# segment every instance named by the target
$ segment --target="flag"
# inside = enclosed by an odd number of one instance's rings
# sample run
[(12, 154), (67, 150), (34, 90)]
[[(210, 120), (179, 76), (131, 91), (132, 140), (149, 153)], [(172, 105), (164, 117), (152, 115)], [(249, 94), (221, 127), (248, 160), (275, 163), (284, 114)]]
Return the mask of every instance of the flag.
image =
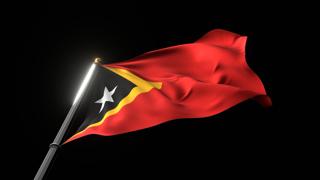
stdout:
[(88, 112), (76, 134), (69, 138), (67, 142), (92, 134), (96, 134), (104, 136), (110, 136), (148, 128), (175, 119), (208, 117), (219, 113), (239, 103), (252, 98), (265, 106), (270, 106), (271, 102), (259, 77), (249, 68), (245, 58), (245, 48), (247, 37), (220, 29), (211, 31), (193, 43), (179, 45), (148, 52), (126, 61), (102, 65), (97, 68), (97, 73), (89, 91), (86, 104), (89, 108)]

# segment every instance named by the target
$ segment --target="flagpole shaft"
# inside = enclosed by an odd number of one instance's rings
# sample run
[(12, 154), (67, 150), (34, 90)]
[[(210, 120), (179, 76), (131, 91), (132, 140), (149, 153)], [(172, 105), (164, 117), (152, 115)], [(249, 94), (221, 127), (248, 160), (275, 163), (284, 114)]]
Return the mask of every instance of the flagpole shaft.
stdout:
[(35, 180), (42, 180), (53, 158), (55, 154), (60, 146), (62, 140), (71, 122), (73, 116), (78, 106), (80, 101), (79, 101), (71, 107), (68, 114), (65, 119), (61, 127), (54, 140), (52, 144), (50, 144), (48, 152), (41, 165), (34, 179)]
[(42, 163), (34, 179), (35, 180), (42, 180), (52, 160), (57, 150), (57, 148), (52, 148), (50, 147), (48, 152), (47, 153), (47, 154)]
[[(85, 93), (82, 93), (87, 89), (87, 85), (86, 87), (84, 87), (83, 91), (78, 98), (74, 103), (70, 109), (54, 140), (49, 146), (49, 149), (46, 156), (43, 161), (40, 167), (37, 172), (36, 176), (35, 176), (34, 180), (42, 180), (48, 169), (56, 153), (60, 146), (64, 136), (68, 129), (74, 115), (76, 111), (80, 104), (82, 98)], [(90, 80), (93, 73), (94, 69), (96, 63), (94, 64), (93, 64), (89, 71), (89, 74), (92, 68), (92, 71), (87, 83), (89, 83)], [(86, 81), (86, 76), (84, 81)]]

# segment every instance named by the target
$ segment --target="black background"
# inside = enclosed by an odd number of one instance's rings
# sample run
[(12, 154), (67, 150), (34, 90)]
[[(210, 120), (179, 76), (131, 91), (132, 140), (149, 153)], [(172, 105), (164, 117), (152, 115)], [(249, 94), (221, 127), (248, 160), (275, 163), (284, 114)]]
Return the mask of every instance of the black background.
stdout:
[(17, 40), (17, 53), (12, 55), (17, 58), (15, 72), (17, 94), (23, 87), (23, 102), (28, 103), (18, 110), (18, 121), (23, 135), (16, 139), (27, 147), (23, 152), (19, 163), (22, 167), (18, 175), (26, 179), (33, 178), (71, 105), (81, 81), (87, 70), (95, 57), (100, 57), (107, 63), (128, 59), (148, 51), (174, 45), (193, 42), (210, 30), (220, 28), (248, 36), (246, 51), (248, 64), (261, 78), (274, 104), (272, 108), (265, 109), (253, 101), (244, 102), (224, 112), (210, 118), (178, 120), (140, 131), (111, 137), (90, 136), (63, 146), (48, 174), (47, 179), (96, 179), (143, 178), (153, 179), (157, 177), (168, 178), (183, 178), (194, 177), (201, 180), (206, 176), (213, 178), (219, 175), (227, 176), (232, 175), (259, 177), (271, 176), (283, 170), (283, 142), (279, 127), (281, 119), (277, 118), (278, 104), (277, 68), (280, 63), (283, 41), (288, 35), (282, 25), (290, 22), (288, 11), (276, 4), (266, 3), (237, 3), (214, 1), (206, 2), (169, 2), (151, 1), (146, 3), (127, 2), (83, 3), (71, 3), (21, 4), (16, 10), (13, 33)]

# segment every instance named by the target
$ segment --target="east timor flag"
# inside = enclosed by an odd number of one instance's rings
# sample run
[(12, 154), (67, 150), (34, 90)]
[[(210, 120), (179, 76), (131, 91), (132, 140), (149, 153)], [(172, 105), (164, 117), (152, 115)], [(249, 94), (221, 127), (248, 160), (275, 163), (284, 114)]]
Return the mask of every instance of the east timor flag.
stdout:
[(271, 101), (267, 95), (260, 79), (248, 66), (245, 59), (245, 51), (246, 37), (223, 30), (213, 30), (205, 35), (194, 43), (179, 45), (149, 52), (129, 60), (117, 63), (102, 65), (98, 67), (96, 77), (93, 81), (91, 86), (90, 91), (87, 95), (89, 109), (87, 115), (77, 133), (65, 142), (68, 142), (90, 134), (96, 134), (105, 136), (109, 136), (138, 130), (154, 126), (170, 120), (182, 118), (195, 118), (211, 116), (221, 112), (243, 101), (250, 99), (255, 99), (263, 105), (267, 106), (271, 105)]

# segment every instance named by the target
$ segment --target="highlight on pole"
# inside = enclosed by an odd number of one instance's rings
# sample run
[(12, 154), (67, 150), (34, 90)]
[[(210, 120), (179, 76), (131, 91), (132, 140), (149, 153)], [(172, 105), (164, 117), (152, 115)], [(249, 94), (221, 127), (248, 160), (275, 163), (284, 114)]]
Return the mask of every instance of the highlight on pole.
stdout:
[[(79, 98), (81, 97), (87, 86), (90, 81), (91, 78), (95, 69), (96, 65), (97, 64), (93, 63), (92, 64), (82, 83), (78, 91), (74, 100), (73, 105), (77, 102), (78, 102)], [(96, 59), (98, 59), (97, 57)]]

